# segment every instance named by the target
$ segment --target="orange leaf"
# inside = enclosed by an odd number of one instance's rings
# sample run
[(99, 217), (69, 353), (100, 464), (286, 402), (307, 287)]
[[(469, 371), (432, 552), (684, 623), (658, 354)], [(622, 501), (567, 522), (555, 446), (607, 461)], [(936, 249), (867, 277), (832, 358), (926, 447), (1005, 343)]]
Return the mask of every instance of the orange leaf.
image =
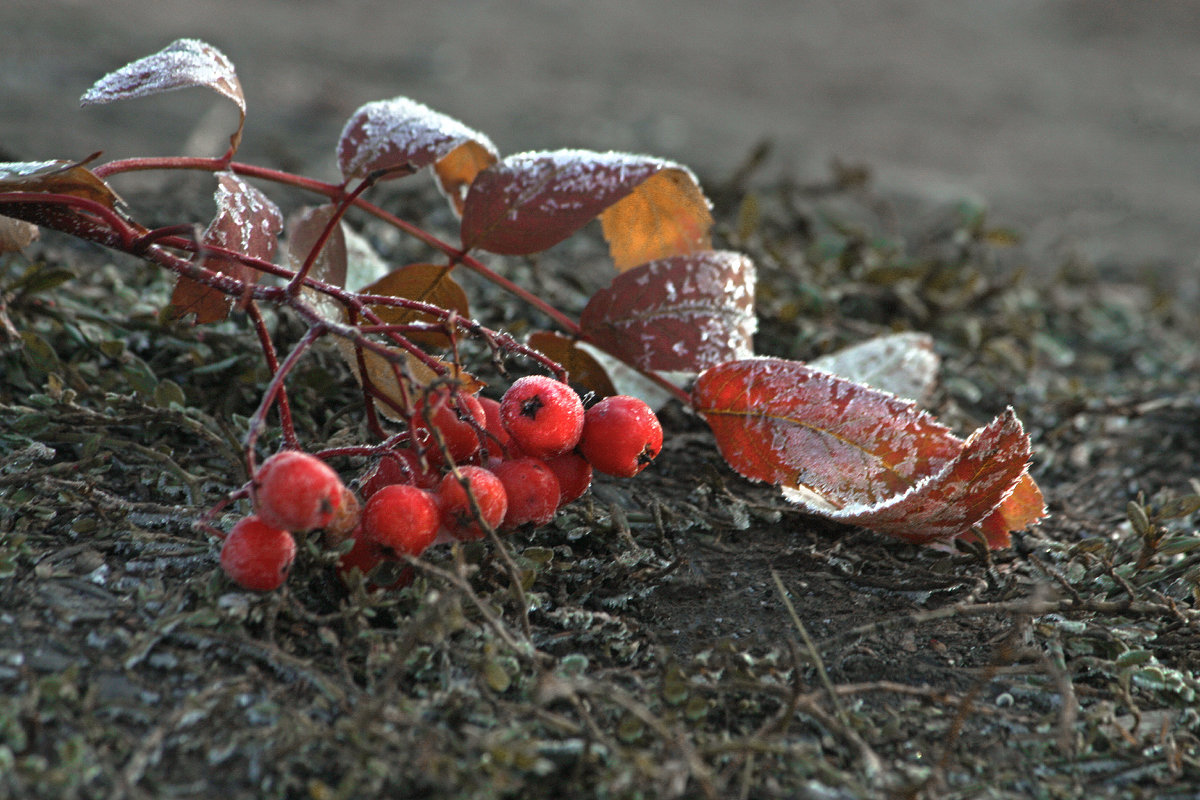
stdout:
[(159, 52), (132, 62), (100, 79), (80, 98), (83, 106), (105, 104), (118, 100), (142, 97), (195, 86), (207, 87), (235, 103), (240, 115), (237, 128), (230, 138), (230, 153), (235, 152), (241, 139), (246, 113), (245, 99), (232, 62), (220, 50), (205, 42), (194, 39), (178, 39)]
[[(636, 265), (628, 260), (664, 257), (709, 248), (708, 232), (712, 222), (704, 196), (690, 171), (675, 163), (644, 156), (575, 150), (515, 154), (480, 172), (468, 190), (462, 218), (462, 237), (465, 248), (480, 248), (502, 254), (516, 255), (540, 252), (560, 242), (598, 216), (612, 211), (603, 225), (619, 270)], [(622, 225), (630, 228), (627, 235), (617, 231)]]
[(645, 370), (697, 372), (722, 362), (750, 356), (757, 320), (753, 311), (755, 271), (752, 261), (743, 254), (727, 251), (706, 251), (652, 261), (618, 275), (609, 287), (593, 294), (580, 317), (580, 325), (590, 342)]
[[(789, 496), (817, 514), (918, 542), (946, 540), (966, 533), (1000, 507), (1023, 479), (1030, 454), (1030, 441), (1011, 409), (963, 442), (913, 403), (793, 361), (766, 358), (727, 362), (702, 373), (693, 390), (693, 405), (711, 427), (723, 456), (735, 470), (748, 477), (782, 485)], [(1020, 496), (1031, 502), (1010, 520), (1022, 528), (1044, 515), (1022, 488)]]
[[(453, 310), (465, 318), (470, 316), (468, 299), (462, 287), (450, 277), (451, 267), (425, 263), (418, 263), (404, 266), (391, 272), (360, 290), (363, 295), (380, 295), (415, 300), (435, 305), (448, 310)], [(395, 306), (372, 305), (371, 309), (386, 323), (399, 325), (423, 322), (441, 322), (438, 318), (420, 311)], [(430, 332), (411, 332), (404, 334), (412, 341), (431, 347), (449, 347), (451, 343), (446, 333)]]
[(681, 167), (663, 170), (643, 182), (636, 190), (600, 215), (601, 224), (617, 271), (624, 271), (648, 261), (712, 248), (709, 232), (713, 222), (708, 201), (691, 172)]

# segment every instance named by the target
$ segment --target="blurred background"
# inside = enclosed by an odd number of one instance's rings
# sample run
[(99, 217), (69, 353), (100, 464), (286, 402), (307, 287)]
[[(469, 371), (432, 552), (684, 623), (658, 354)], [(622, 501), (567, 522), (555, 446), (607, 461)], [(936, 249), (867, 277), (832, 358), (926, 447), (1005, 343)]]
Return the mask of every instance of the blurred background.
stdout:
[(333, 178), (333, 145), (346, 118), (363, 102), (406, 94), (489, 135), (503, 153), (568, 146), (636, 151), (683, 161), (705, 181), (726, 180), (761, 141), (774, 145), (759, 179), (821, 180), (833, 159), (871, 167), (878, 189), (896, 198), (936, 204), (966, 199), (987, 203), (993, 223), (1015, 227), (1046, 269), (1075, 254), (1130, 277), (1154, 271), (1194, 293), (1200, 258), (1200, 30), (1193, 0), (1116, 1), (876, 0), (856, 3), (804, 4), (786, 0), (639, 2), (631, 0), (465, 0), (461, 2), (190, 0), (185, 4), (145, 0), (4, 0), (0, 5), (0, 159), (79, 158), (101, 149), (107, 157), (220, 153), (235, 116), (230, 104), (201, 89), (80, 111), (77, 98), (101, 75), (184, 36), (206, 39), (237, 64), (249, 108), (241, 159)]

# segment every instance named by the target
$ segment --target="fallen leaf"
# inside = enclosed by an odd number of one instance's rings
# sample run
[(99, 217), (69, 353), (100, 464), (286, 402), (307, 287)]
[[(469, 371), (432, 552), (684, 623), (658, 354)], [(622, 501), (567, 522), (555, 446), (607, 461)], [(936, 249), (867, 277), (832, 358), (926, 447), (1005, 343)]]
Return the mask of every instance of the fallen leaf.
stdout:
[[(816, 514), (925, 544), (965, 535), (999, 509), (1007, 509), (989, 525), (1028, 525), (1045, 515), (1025, 480), (1032, 445), (1011, 409), (963, 441), (913, 403), (791, 360), (759, 358), (724, 363), (702, 373), (693, 389), (693, 406), (711, 427), (725, 461), (744, 476), (781, 485), (789, 497)], [(1010, 509), (1002, 505), (1011, 497), (1019, 497)]]

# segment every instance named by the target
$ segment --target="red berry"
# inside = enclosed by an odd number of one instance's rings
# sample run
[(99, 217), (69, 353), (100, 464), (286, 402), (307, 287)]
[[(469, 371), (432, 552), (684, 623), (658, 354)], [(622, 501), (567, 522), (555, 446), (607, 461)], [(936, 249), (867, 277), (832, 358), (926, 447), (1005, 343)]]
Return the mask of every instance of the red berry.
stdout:
[[(431, 391), (416, 404), (414, 431), (416, 440), (427, 449), (430, 459), (439, 460), (441, 451), (430, 431), (430, 425), (439, 432), (452, 459), (456, 462), (466, 461), (480, 449), (480, 431), (485, 425), (485, 411), (475, 396), (462, 392), (450, 392), (445, 386)], [(425, 407), (428, 407), (429, 423), (425, 419)]]
[(396, 484), (409, 484), (422, 488), (434, 488), (440, 477), (424, 468), (419, 457), (415, 451), (408, 449), (393, 449), (384, 453), (374, 470), (365, 477), (361, 485), (360, 492), (364, 498), (368, 499), (385, 486)]
[(638, 398), (619, 395), (606, 398), (586, 411), (584, 428), (579, 444), (579, 451), (595, 470), (618, 477), (631, 477), (644, 469), (660, 452), (663, 439), (662, 427), (652, 409)]
[(540, 458), (546, 458), (569, 451), (578, 443), (583, 425), (584, 410), (578, 394), (566, 384), (548, 377), (539, 375), (522, 377), (512, 384), (500, 402), (500, 417), (502, 424), (525, 455)]
[(485, 429), (489, 435), (488, 448), (491, 455), (511, 454), (514, 445), (511, 437), (503, 426), (500, 417), (500, 403), (492, 398), (478, 397), (479, 401), (484, 411), (486, 420)]
[(394, 484), (383, 488), (374, 494), (366, 504), (362, 517), (362, 535), (397, 553), (405, 553), (415, 556), (419, 555), (435, 540), (440, 522), (438, 506), (435, 497), (431, 492), (410, 485)]
[(526, 523), (532, 523), (536, 526), (544, 525), (553, 519), (558, 507), (561, 493), (558, 480), (553, 471), (540, 459), (523, 458), (499, 462), (492, 470), (504, 487), (507, 499), (507, 511), (503, 519), (503, 528), (515, 528)]
[(563, 505), (581, 497), (588, 489), (592, 481), (593, 469), (591, 464), (576, 452), (569, 452), (545, 460), (545, 463), (555, 475), (559, 483), (560, 491), (559, 506)]
[[(371, 590), (400, 588), (411, 583), (414, 576), (412, 568), (406, 565), (397, 571), (395, 579), (385, 578), (380, 574), (385, 571), (376, 569), (386, 561), (390, 561), (380, 544), (362, 535), (358, 535), (353, 541), (352, 549), (340, 557), (337, 567), (339, 573), (345, 581), (355, 568), (369, 579), (366, 587)], [(376, 583), (373, 578), (391, 582)]]
[(257, 591), (271, 591), (282, 585), (288, 575), (295, 556), (296, 548), (295, 542), (290, 532), (267, 525), (255, 516), (249, 516), (239, 521), (225, 538), (220, 554), (220, 564), (227, 575), (241, 587)]
[[(469, 540), (482, 538), (486, 535), (472, 511), (472, 505), (462, 484), (451, 474), (446, 474), (437, 489), (441, 523), (451, 535), (460, 540)], [(494, 528), (502, 522), (507, 511), (507, 497), (503, 485), (493, 472), (481, 467), (468, 465), (458, 469), (469, 486), (487, 526)]]
[(309, 454), (295, 450), (286, 450), (269, 458), (262, 464), (255, 477), (254, 497), (256, 513), (266, 525), (290, 531), (304, 531), (329, 525), (342, 501), (344, 487), (336, 472), (321, 460)]

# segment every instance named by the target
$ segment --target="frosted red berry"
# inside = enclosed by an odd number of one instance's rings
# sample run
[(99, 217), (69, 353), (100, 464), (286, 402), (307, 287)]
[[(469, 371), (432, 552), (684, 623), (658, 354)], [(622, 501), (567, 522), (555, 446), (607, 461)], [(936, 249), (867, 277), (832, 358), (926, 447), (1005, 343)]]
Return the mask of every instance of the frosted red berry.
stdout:
[(522, 458), (500, 462), (491, 469), (504, 486), (507, 500), (507, 510), (502, 522), (503, 528), (515, 528), (528, 523), (538, 526), (549, 523), (554, 517), (560, 502), (560, 489), (558, 480), (553, 471), (541, 459)]
[(411, 485), (396, 484), (382, 488), (369, 499), (363, 511), (361, 523), (362, 534), (390, 551), (418, 556), (435, 540), (440, 522), (440, 515), (435, 496), (430, 492)]
[(516, 457), (511, 436), (503, 426), (500, 417), (500, 405), (499, 401), (486, 397), (479, 397), (478, 399), (484, 411), (485, 417), (485, 429), (489, 436), (486, 444), (491, 456), (504, 455)]
[(500, 421), (525, 456), (547, 458), (572, 450), (578, 442), (583, 427), (584, 411), (579, 395), (566, 383), (544, 376), (525, 376), (513, 383), (500, 401)]
[(289, 532), (266, 524), (256, 516), (249, 516), (239, 521), (225, 538), (220, 555), (220, 563), (225, 573), (241, 587), (256, 591), (271, 591), (281, 586), (286, 579), (294, 560), (296, 549), (295, 541)]
[(593, 475), (593, 469), (590, 463), (576, 452), (568, 452), (557, 456), (545, 459), (545, 463), (555, 475), (558, 481), (560, 489), (559, 506), (563, 505), (579, 498), (586, 492), (591, 483)]
[[(382, 546), (360, 533), (353, 540), (353, 547), (340, 557), (337, 567), (340, 576), (347, 582), (352, 572), (357, 569), (362, 575), (368, 579), (367, 588), (371, 590), (394, 589), (408, 585), (412, 582), (414, 575), (412, 568), (406, 565), (402, 566), (389, 559)], [(386, 561), (391, 569), (378, 569)]]
[(663, 438), (662, 428), (652, 409), (640, 399), (621, 395), (606, 398), (588, 409), (578, 449), (596, 471), (619, 477), (632, 477), (649, 465), (661, 450)]
[(257, 516), (269, 526), (295, 532), (324, 527), (330, 523), (342, 502), (344, 485), (334, 470), (315, 456), (296, 450), (285, 450), (267, 459), (256, 473), (254, 484), (254, 502)]
[(408, 449), (392, 449), (384, 454), (374, 469), (363, 479), (360, 490), (363, 497), (368, 500), (378, 491), (386, 486), (397, 484), (408, 484), (427, 489), (435, 487), (440, 477), (423, 466), (419, 457), (415, 451)]
[[(446, 474), (437, 489), (441, 523), (454, 538), (461, 540), (482, 539), (486, 534), (476, 518), (466, 491), (454, 474)], [(459, 468), (459, 472), (467, 482), (479, 508), (483, 519), (489, 527), (495, 528), (501, 524), (507, 511), (507, 496), (503, 485), (493, 472), (481, 467), (468, 465)]]
[[(432, 391), (418, 401), (414, 418), (414, 432), (417, 442), (427, 449), (429, 458), (440, 459), (441, 451), (430, 429), (435, 427), (442, 439), (451, 458), (456, 462), (466, 461), (480, 449), (480, 432), (485, 426), (485, 411), (475, 396), (462, 392), (451, 392), (444, 387)], [(429, 418), (426, 422), (426, 408)]]

